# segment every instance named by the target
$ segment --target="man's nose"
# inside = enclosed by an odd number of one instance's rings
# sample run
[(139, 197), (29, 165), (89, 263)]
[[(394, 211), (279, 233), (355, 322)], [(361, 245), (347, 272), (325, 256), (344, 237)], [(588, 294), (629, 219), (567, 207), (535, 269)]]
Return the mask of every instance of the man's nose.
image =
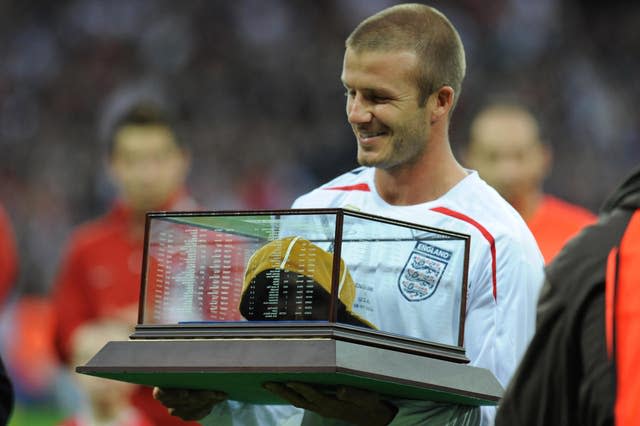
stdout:
[(363, 102), (362, 96), (360, 94), (356, 94), (355, 96), (347, 101), (347, 114), (349, 123), (353, 124), (357, 124), (366, 123), (372, 120), (372, 114), (366, 102)]

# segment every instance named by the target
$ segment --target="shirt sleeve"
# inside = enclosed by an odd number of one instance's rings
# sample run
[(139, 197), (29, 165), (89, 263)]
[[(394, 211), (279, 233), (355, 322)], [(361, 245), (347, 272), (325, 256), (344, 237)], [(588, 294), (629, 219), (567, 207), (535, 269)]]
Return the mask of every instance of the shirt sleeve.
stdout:
[[(470, 267), (469, 295), (465, 325), (465, 348), (472, 365), (490, 369), (505, 389), (520, 361), (534, 332), (537, 301), (544, 274), (542, 258), (535, 245), (522, 243), (508, 235), (496, 238), (495, 261), (495, 273), (491, 264), (485, 260), (491, 256), (476, 253), (475, 260)], [(495, 406), (482, 406), (482, 425), (494, 424)], [(476, 244), (475, 250), (489, 250)]]
[(226, 401), (216, 405), (209, 415), (199, 422), (204, 426), (260, 426), (264, 425), (283, 426), (298, 426), (302, 425), (302, 419), (304, 415), (304, 410), (288, 405), (259, 405), (244, 403), (236, 401)]
[(59, 272), (54, 282), (52, 299), (54, 312), (56, 320), (54, 331), (54, 347), (61, 361), (69, 362), (71, 340), (74, 330), (79, 326), (91, 318), (91, 300), (86, 295), (86, 286), (89, 281), (87, 277), (87, 271), (81, 248), (72, 240), (62, 260)]
[(402, 400), (391, 401), (398, 407), (398, 412), (389, 426), (429, 425), (468, 426), (475, 426), (480, 424), (480, 410), (476, 407), (471, 406), (436, 403), (428, 401)]

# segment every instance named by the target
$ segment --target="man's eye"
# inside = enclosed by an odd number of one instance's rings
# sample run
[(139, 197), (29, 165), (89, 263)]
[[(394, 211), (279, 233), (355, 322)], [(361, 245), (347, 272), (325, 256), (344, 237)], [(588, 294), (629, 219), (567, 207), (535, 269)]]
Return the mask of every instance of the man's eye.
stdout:
[(375, 103), (385, 103), (389, 102), (390, 99), (388, 97), (382, 96), (373, 96), (372, 99)]

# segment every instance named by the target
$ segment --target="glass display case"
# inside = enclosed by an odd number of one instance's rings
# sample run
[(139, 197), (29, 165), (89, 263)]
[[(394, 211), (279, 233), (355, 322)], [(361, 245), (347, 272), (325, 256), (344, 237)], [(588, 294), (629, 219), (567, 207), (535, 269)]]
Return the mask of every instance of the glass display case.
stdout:
[(469, 236), (342, 209), (322, 209), (251, 212), (153, 213), (148, 214), (139, 321), (134, 338), (205, 336), (227, 337), (242, 336), (316, 336), (328, 334), (379, 345), (400, 345), (410, 351), (427, 352), (453, 360), (464, 361), (463, 339)]

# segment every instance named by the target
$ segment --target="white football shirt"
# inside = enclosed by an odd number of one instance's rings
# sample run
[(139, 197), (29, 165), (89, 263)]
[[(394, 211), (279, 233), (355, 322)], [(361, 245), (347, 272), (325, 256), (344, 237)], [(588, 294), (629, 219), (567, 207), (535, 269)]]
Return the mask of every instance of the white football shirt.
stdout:
[[(534, 238), (518, 213), (492, 188), (481, 179), (475, 171), (470, 171), (466, 177), (437, 200), (411, 206), (396, 206), (386, 203), (376, 191), (374, 180), (374, 168), (361, 167), (344, 174), (300, 197), (293, 203), (292, 208), (344, 208), (471, 235), (464, 346), (471, 365), (490, 369), (505, 388), (520, 360), (534, 331), (537, 299), (543, 280), (543, 259)], [(365, 277), (367, 272), (351, 270), (360, 292), (355, 310), (371, 319), (382, 330), (430, 339), (436, 329), (439, 334), (451, 317), (441, 314), (442, 323), (434, 325), (431, 321), (434, 316), (429, 314), (429, 305), (437, 299), (405, 296), (401, 286), (385, 286), (385, 294), (376, 294), (376, 290), (368, 290)], [(392, 424), (401, 424), (419, 419), (421, 404), (415, 401), (394, 401), (401, 409)], [(285, 425), (300, 416), (300, 411), (294, 407), (278, 407)], [(495, 413), (495, 407), (482, 407), (482, 424), (492, 424)], [(406, 251), (398, 254), (392, 263), (405, 264), (409, 258)], [(240, 410), (270, 411), (268, 406), (254, 407), (242, 404)], [(304, 424), (330, 424), (325, 421), (307, 422), (307, 412)], [(366, 264), (375, 264), (375, 259), (368, 258)], [(431, 404), (425, 403), (423, 411), (428, 411)], [(456, 277), (450, 277), (439, 282), (453, 281)], [(223, 408), (218, 406), (213, 413)], [(450, 301), (442, 304), (451, 305)]]

